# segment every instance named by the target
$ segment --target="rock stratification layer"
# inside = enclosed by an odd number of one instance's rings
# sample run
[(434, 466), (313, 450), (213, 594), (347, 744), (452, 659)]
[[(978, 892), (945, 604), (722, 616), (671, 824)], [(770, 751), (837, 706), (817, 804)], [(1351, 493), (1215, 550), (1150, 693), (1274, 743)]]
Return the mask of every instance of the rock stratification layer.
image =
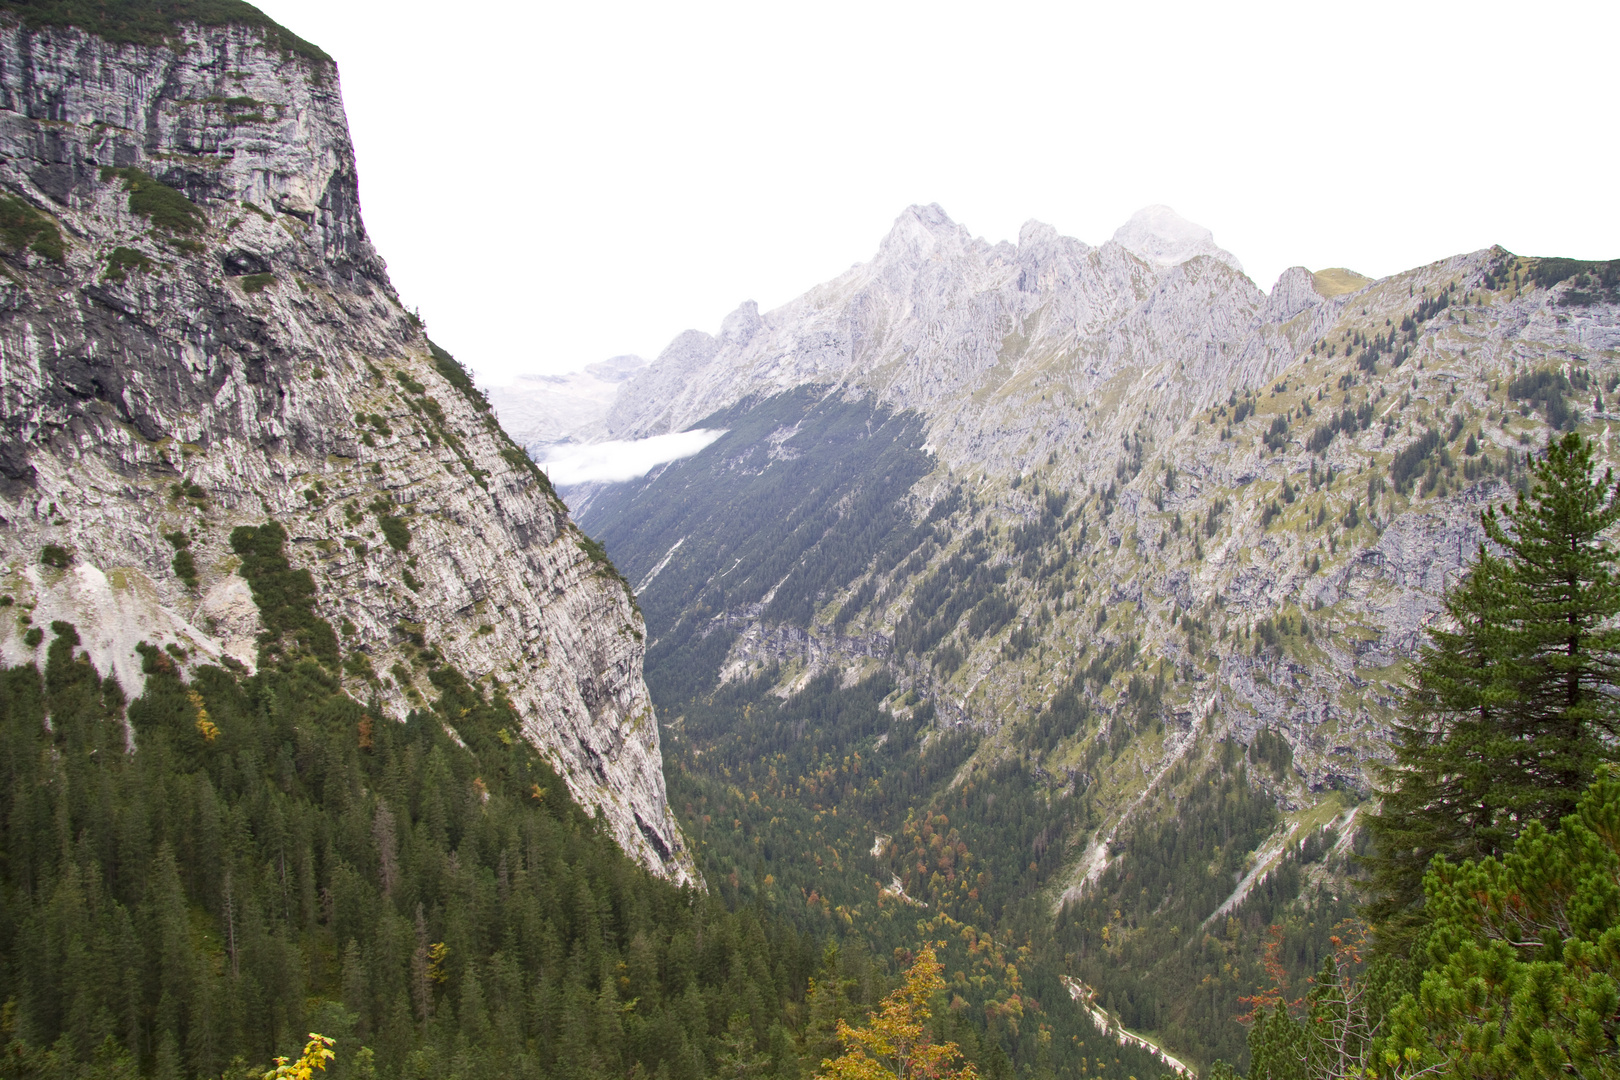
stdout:
[(464, 372), (402, 308), (361, 222), (354, 161), (334, 65), (267, 45), (262, 29), (180, 27), (173, 48), (113, 43), (74, 28), (29, 29), (8, 19), (0, 33), (0, 496), (5, 592), (15, 604), (0, 622), (0, 652), (10, 664), (34, 658), (29, 626), (73, 620), (95, 662), (133, 694), (140, 690), (139, 641), (169, 647), (180, 663), (255, 663), (261, 620), (228, 539), (233, 527), (275, 520), (287, 528), (290, 559), (313, 575), (319, 612), (341, 631), (345, 686), (398, 719), (435, 692), (426, 674), (440, 660), (513, 702), (513, 725), (549, 755), (581, 804), (599, 807), (622, 845), (661, 875), (690, 881), (693, 867), (665, 799), (658, 731), (642, 676), (642, 618), (610, 563), (575, 528), (544, 477), (503, 432)]

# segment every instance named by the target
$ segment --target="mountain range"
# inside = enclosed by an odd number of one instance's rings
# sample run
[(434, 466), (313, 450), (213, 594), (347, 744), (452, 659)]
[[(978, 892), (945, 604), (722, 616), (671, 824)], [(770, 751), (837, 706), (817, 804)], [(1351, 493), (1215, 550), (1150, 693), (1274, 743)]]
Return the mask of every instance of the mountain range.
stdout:
[[(700, 428), (727, 432), (708, 447), (629, 482), (563, 492), (632, 583), (649, 624), (648, 681), (671, 738), (678, 811), (689, 821), (749, 776), (763, 808), (736, 821), (749, 843), (697, 829), (711, 877), (735, 875), (743, 895), (835, 896), (857, 926), (880, 917), (865, 889), (940, 905), (966, 923), (1038, 926), (1026, 902), (1069, 929), (1048, 962), (1102, 995), (1095, 999), (1195, 1061), (1243, 1056), (1238, 1002), (1273, 921), (1298, 930), (1298, 975), (1309, 975), (1334, 923), (1352, 914), (1356, 818), (1373, 788), (1410, 657), (1483, 538), (1478, 512), (1525, 485), (1528, 456), (1555, 430), (1583, 429), (1610, 451), (1610, 399), (1620, 385), (1616, 266), (1481, 250), (1374, 281), (1348, 270), (1291, 268), (1263, 293), (1205, 230), (1153, 206), (1096, 248), (1032, 221), (1014, 244), (980, 241), (934, 205), (905, 210), (870, 260), (769, 313), (743, 303), (712, 334), (688, 330), (621, 384), (606, 415), (606, 437), (629, 440)], [(906, 803), (859, 810), (772, 784), (755, 766), (806, 711), (826, 717), (837, 688), (868, 687), (866, 718), (815, 740), (832, 762), (879, 760), (901, 742), (927, 762)], [(980, 846), (1028, 855), (998, 910), (930, 891), (936, 868), (897, 855), (907, 816), (963, 809), (961, 791), (1012, 774), (1029, 816), (1008, 823), (987, 807), (965, 809)], [(815, 868), (794, 862), (805, 828), (783, 824), (834, 805), (861, 823), (823, 841)], [(1217, 836), (1176, 851), (1212, 784), (1244, 791)], [(1189, 974), (1222, 987), (1203, 1002), (1178, 988)], [(1212, 945), (1247, 956), (1248, 968), (1209, 961)], [(1124, 885), (1143, 879), (1169, 890), (1139, 896)]]

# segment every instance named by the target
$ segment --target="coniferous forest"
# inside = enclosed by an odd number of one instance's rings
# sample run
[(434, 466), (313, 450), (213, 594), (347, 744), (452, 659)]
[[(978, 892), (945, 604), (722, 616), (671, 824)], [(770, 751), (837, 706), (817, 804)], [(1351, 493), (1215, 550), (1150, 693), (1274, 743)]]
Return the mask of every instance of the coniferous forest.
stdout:
[[(182, 683), (170, 654), (145, 649), (146, 690), (134, 701), (84, 659), (74, 626), (52, 625), (46, 670), (11, 668), (0, 682), (0, 833), (4, 854), (0, 939), (7, 1077), (259, 1076), (276, 1056), (295, 1055), (311, 1029), (335, 1039), (334, 1077), (711, 1076), (737, 1060), (768, 1060), (772, 1074), (797, 1076), (805, 1038), (886, 991), (887, 966), (829, 951), (760, 907), (729, 908), (716, 896), (655, 880), (627, 858), (523, 739), (509, 732), (505, 702), (474, 690), (449, 666), (431, 671), (440, 698), (399, 725), (346, 696), (318, 656), (332, 631), (312, 614), (301, 574), (288, 568), (277, 525), (233, 536), (267, 619), (279, 630), (257, 675), (204, 666)], [(811, 978), (838, 972), (838, 1007), (807, 997)]]
[[(878, 707), (895, 689), (882, 675), (848, 686), (825, 674), (784, 699), (767, 692), (779, 679), (769, 668), (706, 696), (687, 693), (669, 741), (673, 798), (707, 858), (705, 865), (731, 904), (765, 904), (807, 931), (862, 942), (879, 954), (924, 931), (953, 939), (943, 951), (946, 993), (1018, 1075), (1157, 1075), (1158, 1063), (1114, 1060), (1052, 972), (1075, 975), (1124, 1026), (1205, 1051), (1210, 1073), (1279, 1079), (1313, 1076), (1540, 1075), (1613, 1066), (1617, 1018), (1613, 934), (1620, 828), (1608, 823), (1620, 801), (1609, 775), (1620, 648), (1611, 625), (1620, 608), (1611, 532), (1620, 510), (1614, 478), (1598, 474), (1590, 444), (1571, 434), (1531, 459), (1516, 501), (1485, 514), (1488, 538), (1413, 666), (1390, 767), (1382, 777), (1371, 823), (1341, 856), (1335, 833), (1311, 834), (1230, 911), (1212, 916), (1247, 854), (1276, 826), (1278, 811), (1255, 774), (1286, 768), (1286, 743), (1263, 732), (1249, 747), (1224, 741), (1197, 776), (1167, 778), (1185, 796), (1175, 812), (1118, 840), (1122, 859), (1103, 874), (1086, 901), (1053, 912), (1043, 890), (1063, 863), (1062, 836), (1092, 824), (1085, 796), (1054, 799), (1032, 753), (968, 768), (978, 736), (936, 733), (926, 704), (907, 723), (893, 723)], [(1035, 748), (1045, 727), (1085, 725), (1071, 695), (1058, 695), (1017, 741)], [(1305, 884), (1311, 863), (1333, 857), (1360, 888)], [(680, 683), (653, 684), (668, 699), (699, 680), (687, 664)]]

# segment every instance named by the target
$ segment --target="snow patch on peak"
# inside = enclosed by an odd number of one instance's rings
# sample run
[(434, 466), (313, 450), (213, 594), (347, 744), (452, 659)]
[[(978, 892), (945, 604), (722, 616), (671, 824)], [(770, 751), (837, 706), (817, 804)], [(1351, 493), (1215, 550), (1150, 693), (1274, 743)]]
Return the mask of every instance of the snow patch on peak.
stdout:
[(1113, 240), (1151, 265), (1162, 267), (1174, 266), (1201, 255), (1207, 255), (1243, 273), (1241, 264), (1235, 256), (1216, 245), (1209, 229), (1187, 220), (1166, 205), (1152, 205), (1138, 211), (1114, 233)]
[(613, 383), (623, 382), (630, 378), (639, 370), (648, 364), (647, 360), (635, 354), (626, 354), (588, 365), (584, 368), (584, 372), (601, 381)]

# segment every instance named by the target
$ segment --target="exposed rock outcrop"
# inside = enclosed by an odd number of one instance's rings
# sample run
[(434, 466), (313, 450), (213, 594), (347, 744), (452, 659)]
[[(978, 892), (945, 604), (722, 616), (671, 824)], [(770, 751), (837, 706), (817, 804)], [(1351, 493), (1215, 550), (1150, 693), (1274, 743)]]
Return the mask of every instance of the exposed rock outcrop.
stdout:
[[(399, 718), (432, 691), (418, 662), (430, 650), (485, 687), (503, 686), (517, 710), (513, 723), (553, 761), (582, 805), (600, 807), (621, 845), (663, 876), (693, 880), (693, 863), (666, 804), (657, 726), (641, 674), (644, 628), (626, 587), (571, 523), (544, 477), (502, 431), (460, 366), (433, 348), (398, 300), (361, 221), (354, 161), (334, 65), (267, 45), (262, 29), (180, 27), (177, 46), (114, 45), (74, 28), (28, 30), (9, 17), (0, 22), (0, 416), (0, 497), (5, 590), (17, 603), (0, 620), (0, 652), (12, 664), (35, 656), (18, 614), (75, 621), (95, 662), (135, 694), (142, 682), (134, 644), (176, 645), (194, 663), (229, 656), (251, 667), (259, 621), (227, 540), (233, 527), (275, 519), (288, 529), (291, 560), (314, 575), (320, 613), (341, 629), (347, 686)], [(193, 556), (194, 586), (174, 568), (177, 544)], [(66, 549), (66, 567), (40, 563), (46, 544)]]

